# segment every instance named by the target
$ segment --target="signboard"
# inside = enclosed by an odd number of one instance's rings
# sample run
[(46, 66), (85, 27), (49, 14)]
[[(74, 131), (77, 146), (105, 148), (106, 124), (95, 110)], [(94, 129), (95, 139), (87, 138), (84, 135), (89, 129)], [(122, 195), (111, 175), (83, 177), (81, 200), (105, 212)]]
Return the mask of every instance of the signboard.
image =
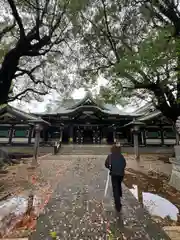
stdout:
[(83, 114), (90, 115), (94, 113), (93, 111), (83, 111)]

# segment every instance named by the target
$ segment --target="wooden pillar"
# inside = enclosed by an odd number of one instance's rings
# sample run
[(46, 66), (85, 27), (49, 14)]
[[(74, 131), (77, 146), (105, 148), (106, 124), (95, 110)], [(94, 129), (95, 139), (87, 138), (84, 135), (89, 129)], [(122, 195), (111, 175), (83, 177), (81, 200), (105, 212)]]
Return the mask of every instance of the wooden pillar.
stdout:
[(33, 131), (33, 126), (30, 126), (29, 131), (28, 140), (28, 144), (31, 144), (32, 133)]
[(113, 128), (113, 142), (116, 143), (116, 128)]
[(180, 139), (179, 134), (176, 130), (176, 145), (180, 145), (179, 143)]
[(131, 146), (134, 146), (134, 138), (133, 129), (131, 129), (131, 133), (130, 138), (131, 141), (130, 142)]
[(144, 138), (143, 131), (140, 132), (141, 141), (140, 145), (144, 145)]
[(127, 141), (128, 146), (131, 146), (132, 144), (131, 131), (131, 129), (127, 129), (129, 130), (126, 130), (127, 138), (128, 143)]
[(46, 131), (43, 127), (42, 134), (42, 136), (40, 132), (40, 138), (42, 138), (43, 145), (44, 143), (45, 145), (46, 132)]
[(161, 126), (160, 130), (161, 138), (161, 145), (164, 145), (164, 130)]
[(63, 131), (64, 127), (62, 126), (60, 126), (59, 130), (60, 129), (59, 143), (60, 142), (62, 142), (63, 136)]
[(38, 152), (39, 148), (40, 137), (40, 133), (42, 129), (41, 125), (40, 124), (36, 124), (35, 127), (35, 137), (34, 152), (34, 156), (32, 160), (32, 165), (35, 166), (37, 165)]
[(143, 134), (144, 144), (146, 147), (146, 139), (145, 128), (142, 133)]
[(45, 129), (44, 138), (44, 142), (47, 143), (48, 142), (49, 134), (49, 128), (47, 128)]
[(133, 130), (135, 131), (133, 132), (134, 144), (134, 151), (136, 160), (139, 160), (140, 159), (139, 146), (138, 135), (138, 131)]
[(103, 144), (107, 144), (107, 131), (106, 127), (102, 127), (101, 130), (101, 143)]
[(10, 129), (9, 138), (9, 144), (12, 144), (12, 140), (14, 131), (14, 126), (12, 125)]
[(72, 125), (70, 125), (69, 132), (69, 143), (73, 143), (73, 136), (74, 126)]

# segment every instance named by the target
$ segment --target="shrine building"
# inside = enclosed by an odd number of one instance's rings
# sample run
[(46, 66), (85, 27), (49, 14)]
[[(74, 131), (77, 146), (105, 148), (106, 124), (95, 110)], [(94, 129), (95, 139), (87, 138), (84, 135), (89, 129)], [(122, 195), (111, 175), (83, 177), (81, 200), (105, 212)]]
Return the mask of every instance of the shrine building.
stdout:
[(71, 143), (78, 144), (111, 144), (115, 142), (120, 141), (122, 145), (128, 146), (132, 146), (134, 141), (133, 134), (135, 126), (137, 127), (139, 143), (140, 146), (174, 145), (176, 142), (176, 134), (171, 123), (167, 118), (163, 116), (161, 112), (155, 109), (152, 104), (148, 104), (132, 113), (127, 113), (119, 109), (114, 105), (102, 103), (103, 102), (93, 98), (92, 94), (88, 92), (83, 99), (69, 99), (65, 100), (52, 112), (38, 113), (27, 113), (21, 110), (8, 105), (2, 106), (0, 109), (0, 145), (16, 145), (33, 144), (35, 140), (35, 125), (41, 123), (40, 144), (44, 145), (51, 144), (58, 140), (65, 144)]

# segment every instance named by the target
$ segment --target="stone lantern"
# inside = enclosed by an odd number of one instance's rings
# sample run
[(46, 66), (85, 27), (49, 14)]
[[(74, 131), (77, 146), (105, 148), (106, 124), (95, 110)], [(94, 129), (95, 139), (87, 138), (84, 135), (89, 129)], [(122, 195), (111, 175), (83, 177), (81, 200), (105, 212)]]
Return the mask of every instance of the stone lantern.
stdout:
[(63, 132), (64, 126), (65, 125), (61, 123), (60, 126), (60, 137), (59, 141), (62, 142)]
[[(171, 158), (169, 159), (172, 164), (172, 171), (170, 180), (169, 184), (178, 190), (180, 190), (180, 146), (178, 141), (177, 145), (174, 146), (175, 156), (175, 158)], [(178, 134), (180, 134), (180, 118), (179, 116), (176, 122), (176, 129)]]
[(40, 118), (39, 118), (35, 120), (31, 120), (30, 119), (29, 124), (33, 125), (32, 124), (34, 125), (35, 135), (34, 151), (34, 154), (32, 162), (32, 166), (36, 166), (37, 164), (37, 160), (39, 147), (40, 137), (40, 132), (42, 131), (43, 127), (43, 126), (45, 123), (45, 121)]
[(130, 125), (132, 126), (131, 130), (133, 134), (134, 146), (134, 151), (136, 160), (139, 160), (140, 159), (139, 144), (138, 136), (141, 128), (142, 127), (145, 125), (143, 122), (137, 121), (135, 120), (131, 122)]
[(55, 140), (55, 145), (60, 144), (62, 142), (62, 138), (63, 132), (64, 124), (61, 123), (59, 129), (60, 130), (53, 133), (53, 137)]

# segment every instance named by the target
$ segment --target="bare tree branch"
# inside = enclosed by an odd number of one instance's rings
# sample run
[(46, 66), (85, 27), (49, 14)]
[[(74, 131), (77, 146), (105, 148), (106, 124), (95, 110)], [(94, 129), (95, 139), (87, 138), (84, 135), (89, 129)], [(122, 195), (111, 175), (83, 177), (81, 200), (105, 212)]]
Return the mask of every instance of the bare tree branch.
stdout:
[(43, 77), (43, 80), (37, 80), (35, 76), (33, 74), (34, 71), (41, 67), (43, 67), (41, 66), (45, 63), (43, 62), (42, 62), (30, 70), (24, 69), (18, 67), (17, 70), (17, 71), (21, 73), (17, 73), (15, 76), (15, 78), (25, 75), (25, 74), (28, 75), (32, 82), (36, 85), (41, 84), (48, 88), (49, 89), (55, 89), (55, 88), (51, 86), (52, 85), (46, 83), (45, 79)]
[(172, 108), (176, 108), (177, 104), (177, 102), (171, 89), (166, 85), (165, 87), (164, 85), (164, 91), (166, 95), (170, 105)]
[(13, 97), (10, 97), (7, 102), (11, 102), (15, 100), (20, 100), (25, 97), (26, 94), (28, 94), (28, 92), (31, 92), (42, 96), (48, 94), (48, 91), (41, 92), (31, 88), (28, 88), (23, 91), (19, 93)]
[(42, 67), (42, 65), (46, 62), (45, 61), (41, 62), (41, 63), (37, 65), (33, 68), (30, 70), (23, 69), (19, 67), (17, 67), (17, 72), (21, 72), (16, 74), (15, 75), (14, 77), (16, 78), (20, 76), (23, 76), (25, 74), (31, 75), (34, 71), (41, 67)]
[(45, 15), (46, 13), (47, 15), (47, 11), (50, 1), (51, 0), (46, 0), (45, 3), (45, 5), (41, 16), (40, 19), (41, 23), (42, 22)]
[(65, 2), (62, 10), (62, 11), (57, 18), (55, 24), (51, 26), (53, 27), (50, 28), (49, 36), (51, 37), (53, 34), (55, 30), (56, 30), (60, 23), (66, 11), (66, 9), (69, 3), (69, 0), (66, 0), (66, 4)]
[(39, 4), (39, 0), (36, 0), (36, 31), (38, 40), (40, 40), (40, 38), (39, 29), (42, 22), (40, 20), (40, 13), (39, 8), (40, 8)]
[(117, 61), (118, 63), (120, 59), (118, 53), (117, 54), (116, 44), (113, 39), (111, 33), (109, 26), (107, 15), (106, 8), (105, 0), (101, 0), (101, 1), (103, 5), (104, 16), (106, 29), (107, 31), (107, 36), (112, 49), (115, 55)]
[(15, 26), (15, 21), (12, 25), (8, 26), (5, 27), (0, 33), (0, 41), (1, 41), (5, 34), (11, 31)]
[(21, 39), (25, 39), (25, 33), (24, 28), (21, 17), (20, 16), (17, 10), (16, 6), (14, 2), (14, 0), (8, 0), (8, 2), (11, 8), (12, 12), (13, 15), (19, 27), (20, 31), (20, 35)]

